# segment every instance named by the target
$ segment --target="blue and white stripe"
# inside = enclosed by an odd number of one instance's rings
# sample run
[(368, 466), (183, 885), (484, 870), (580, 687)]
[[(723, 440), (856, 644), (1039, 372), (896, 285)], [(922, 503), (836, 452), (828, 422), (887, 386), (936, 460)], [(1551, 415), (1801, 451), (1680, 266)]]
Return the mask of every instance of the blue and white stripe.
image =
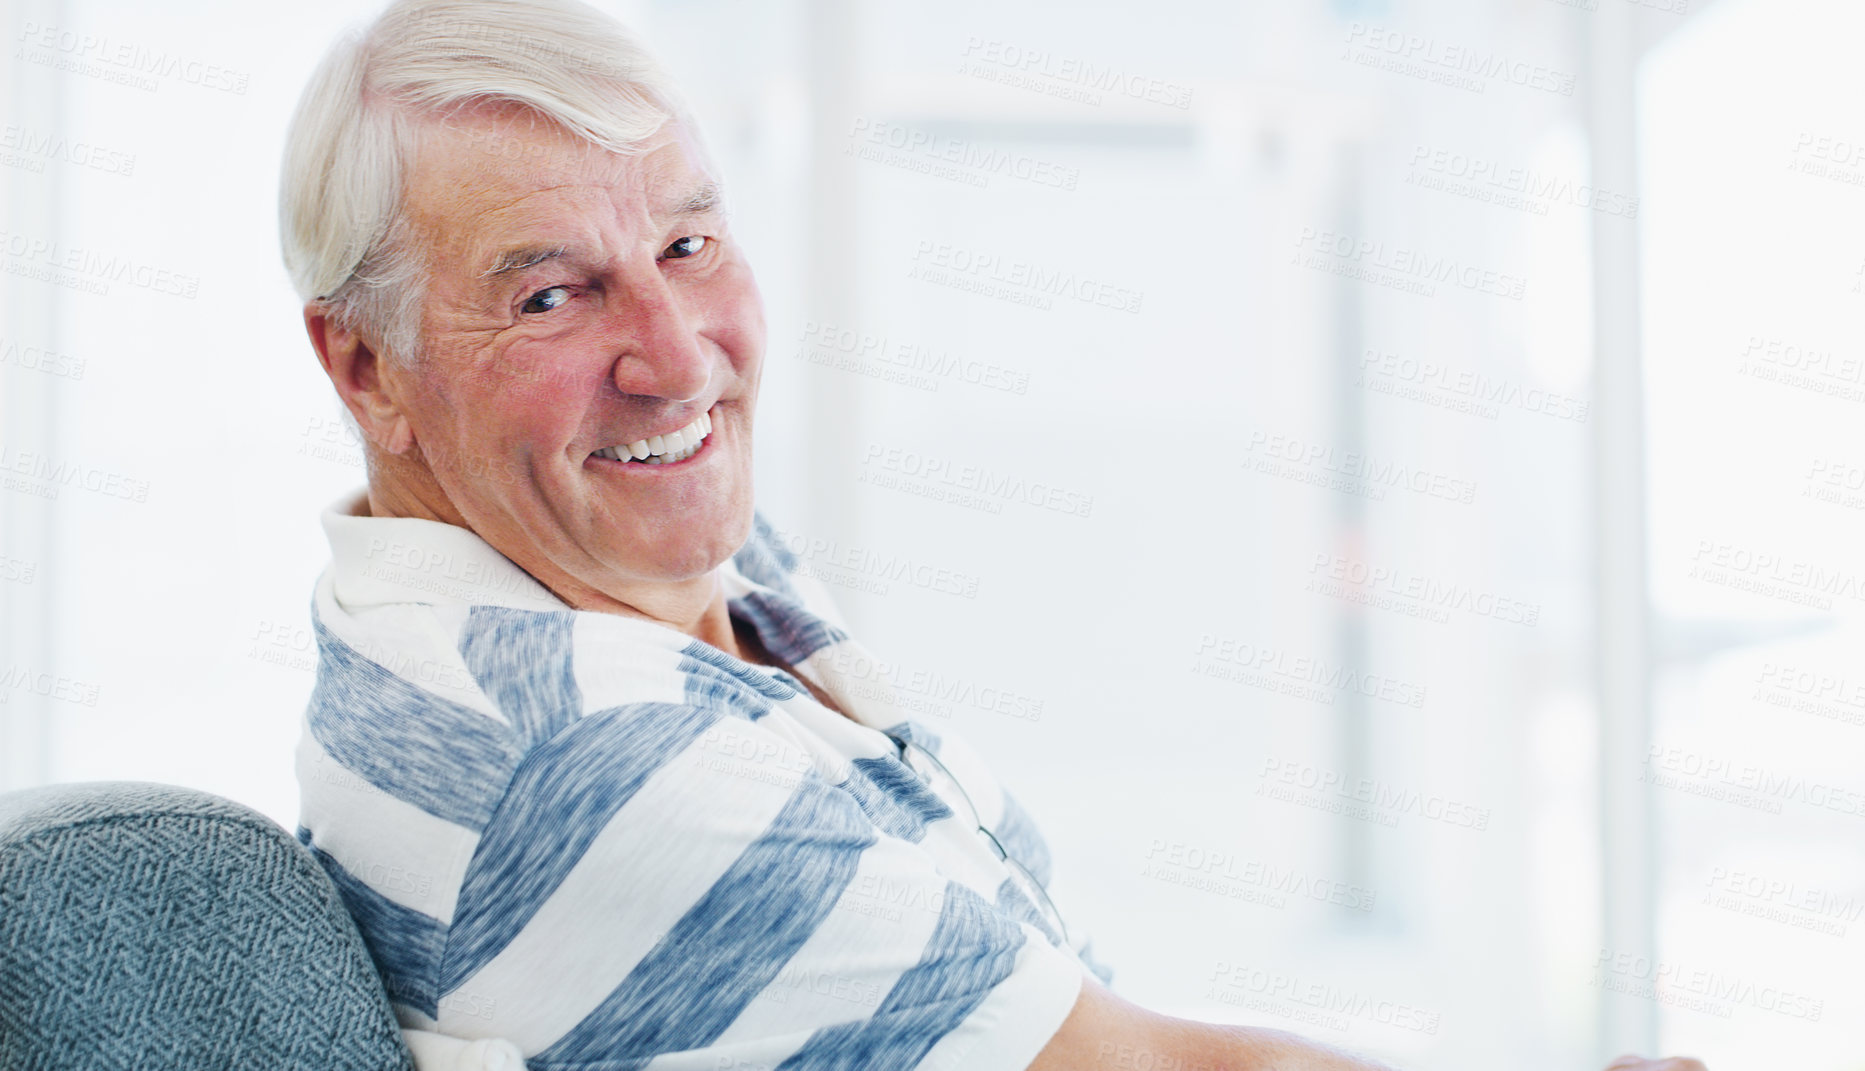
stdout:
[[(569, 610), (469, 531), (439, 523), (356, 517), (340, 502), (324, 512), (334, 556), (312, 600), (320, 663), (298, 756), (302, 838), (329, 871), (362, 930), (403, 1021), (465, 1037), (503, 1036), (518, 1043), (535, 1069), (701, 1068), (1024, 1068), (1068, 1012), (1085, 971), (1106, 972), (1047, 933), (975, 834), (901, 762), (883, 729), (912, 736), (950, 766), (1004, 847), (1042, 881), (1052, 865), (1036, 826), (961, 740), (932, 731), (835, 669), (857, 645), (760, 515), (745, 547), (721, 570), (733, 615), (853, 717), (825, 709), (795, 675), (745, 663), (681, 633), (643, 620)], [(401, 562), (441, 563), (438, 577), (382, 568), (387, 554)]]

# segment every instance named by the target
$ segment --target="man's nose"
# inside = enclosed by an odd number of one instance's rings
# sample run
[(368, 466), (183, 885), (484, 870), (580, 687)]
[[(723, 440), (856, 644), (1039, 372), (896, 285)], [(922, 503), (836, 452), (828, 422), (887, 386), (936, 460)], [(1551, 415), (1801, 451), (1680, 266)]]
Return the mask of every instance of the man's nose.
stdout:
[(609, 313), (618, 353), (611, 373), (618, 389), (626, 394), (684, 402), (699, 399), (707, 389), (712, 373), (713, 358), (706, 352), (680, 300), (656, 265), (651, 272), (627, 289), (618, 308)]

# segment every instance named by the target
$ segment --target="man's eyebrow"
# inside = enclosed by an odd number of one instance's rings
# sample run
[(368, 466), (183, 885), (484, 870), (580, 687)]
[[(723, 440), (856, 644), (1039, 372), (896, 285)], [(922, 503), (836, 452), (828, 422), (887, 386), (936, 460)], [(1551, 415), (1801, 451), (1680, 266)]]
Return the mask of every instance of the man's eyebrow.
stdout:
[[(511, 249), (497, 254), (490, 266), (480, 274), (482, 279), (492, 279), (528, 269), (546, 261), (571, 255), (571, 251), (566, 245), (530, 246)], [(723, 202), (722, 190), (717, 183), (708, 181), (702, 184), (671, 209), (670, 218), (676, 219), (705, 214), (719, 209)]]
[(721, 190), (717, 183), (708, 181), (702, 184), (672, 210), (671, 214), (672, 218), (680, 218), (712, 212), (721, 206), (723, 199)]
[(566, 256), (570, 253), (567, 247), (559, 245), (546, 247), (525, 247), (503, 251), (496, 256), (491, 266), (481, 273), (481, 279), (490, 279), (527, 269), (545, 261)]

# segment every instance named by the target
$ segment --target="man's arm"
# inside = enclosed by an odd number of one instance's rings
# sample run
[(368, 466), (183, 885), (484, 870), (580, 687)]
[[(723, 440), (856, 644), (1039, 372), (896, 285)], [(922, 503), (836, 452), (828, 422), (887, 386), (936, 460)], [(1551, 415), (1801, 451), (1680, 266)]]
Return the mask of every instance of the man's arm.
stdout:
[(1149, 1068), (1171, 1068), (1175, 1071), (1392, 1071), (1386, 1066), (1357, 1058), (1286, 1032), (1260, 1028), (1202, 1023), (1154, 1013), (1122, 998), (1092, 978), (1084, 977), (1082, 990), (1068, 1017), (1027, 1071), (1138, 1071)]
[[(1140, 1071), (1147, 1068), (1170, 1068), (1176, 1071), (1392, 1071), (1384, 1065), (1368, 1061), (1282, 1031), (1248, 1027), (1200, 1023), (1154, 1013), (1121, 998), (1091, 978), (1084, 978), (1082, 990), (1068, 1017), (1027, 1071)], [(1706, 1071), (1701, 1062), (1685, 1058), (1652, 1061), (1626, 1055), (1615, 1060), (1606, 1071)]]

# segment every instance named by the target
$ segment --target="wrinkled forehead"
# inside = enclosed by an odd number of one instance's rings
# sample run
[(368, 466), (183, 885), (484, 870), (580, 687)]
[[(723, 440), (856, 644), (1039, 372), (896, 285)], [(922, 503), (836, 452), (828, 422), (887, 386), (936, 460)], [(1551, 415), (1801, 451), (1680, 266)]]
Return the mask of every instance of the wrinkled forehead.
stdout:
[(598, 183), (643, 193), (658, 180), (662, 184), (699, 165), (688, 150), (691, 141), (674, 123), (666, 123), (632, 153), (618, 153), (592, 143), (525, 106), (499, 101), (411, 121), (407, 173), (402, 181), (411, 207), (424, 207), (440, 193), (461, 196), (514, 196), (579, 183)]
[(670, 121), (632, 153), (617, 153), (583, 139), (523, 106), (502, 103), (478, 106), (416, 123), (404, 188), (405, 208), (419, 235), (439, 247), (459, 250), (487, 231), (535, 217), (587, 209), (633, 229), (675, 215), (699, 193), (716, 187), (696, 140), (680, 125)]

